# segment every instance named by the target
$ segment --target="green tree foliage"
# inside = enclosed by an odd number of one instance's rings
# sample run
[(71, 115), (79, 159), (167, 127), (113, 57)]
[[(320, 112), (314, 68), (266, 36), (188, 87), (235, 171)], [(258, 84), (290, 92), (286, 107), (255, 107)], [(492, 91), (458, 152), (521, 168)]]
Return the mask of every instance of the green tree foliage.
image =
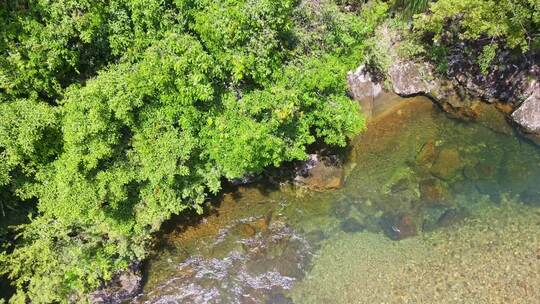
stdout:
[(194, 20), (189, 27), (193, 29), (207, 50), (215, 58), (217, 66), (221, 67), (223, 74), (232, 76), (232, 80), (237, 82), (243, 79), (252, 80), (258, 83), (268, 79), (272, 72), (280, 67), (288, 50), (287, 40), (291, 39), (290, 32), (292, 25), (291, 16), (295, 0), (228, 0), (224, 1), (214, 0), (198, 0), (190, 14)]
[(420, 13), (424, 12), (427, 8), (430, 1), (431, 0), (396, 0), (395, 5), (396, 9), (404, 11), (406, 15), (410, 17), (414, 14)]
[[(189, 208), (201, 211), (207, 196), (220, 190), (220, 180), (263, 171), (266, 167), (306, 157), (306, 147), (317, 140), (341, 147), (365, 126), (357, 104), (346, 96), (345, 73), (356, 66), (363, 55), (362, 41), (373, 29), (389, 7), (378, 1), (359, 14), (345, 13), (329, 0), (317, 11), (291, 0), (175, 0), (133, 1), (121, 0), (99, 1), (71, 0), (57, 1), (35, 0), (19, 1), (11, 0), (1, 6), (0, 14), (9, 22), (0, 31), (0, 157), (0, 186), (20, 203), (37, 201), (37, 211), (30, 223), (19, 226), (17, 241), (9, 252), (0, 255), (0, 272), (10, 275), (18, 289), (12, 303), (84, 302), (86, 293), (96, 288), (120, 269), (148, 255), (152, 237), (164, 220)], [(320, 24), (325, 18), (331, 19), (329, 28)]]
[(540, 1), (535, 0), (440, 0), (431, 4), (427, 13), (416, 15), (414, 23), (415, 30), (421, 34), (430, 37), (430, 43), (434, 42), (433, 46), (428, 48), (437, 58), (444, 57), (445, 49), (464, 41), (475, 42), (479, 45), (479, 50), (476, 54), (481, 71), (486, 74), (499, 47), (504, 46), (522, 53), (535, 52), (540, 49)]

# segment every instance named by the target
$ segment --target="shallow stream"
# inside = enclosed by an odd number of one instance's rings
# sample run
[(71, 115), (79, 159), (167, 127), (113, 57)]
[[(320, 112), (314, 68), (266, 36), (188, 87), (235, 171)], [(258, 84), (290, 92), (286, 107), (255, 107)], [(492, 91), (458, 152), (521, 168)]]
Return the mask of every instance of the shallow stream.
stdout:
[(348, 158), (343, 167), (343, 186), (337, 190), (315, 191), (292, 185), (270, 186), (261, 184), (243, 187), (222, 196), (214, 210), (197, 224), (179, 225), (163, 237), (163, 246), (147, 266), (144, 290), (134, 303), (540, 303), (540, 152), (538, 148), (514, 135), (501, 114), (485, 110), (482, 123), (469, 123), (451, 119), (424, 97), (401, 99), (386, 97), (387, 101), (371, 121), (367, 130), (354, 141)]

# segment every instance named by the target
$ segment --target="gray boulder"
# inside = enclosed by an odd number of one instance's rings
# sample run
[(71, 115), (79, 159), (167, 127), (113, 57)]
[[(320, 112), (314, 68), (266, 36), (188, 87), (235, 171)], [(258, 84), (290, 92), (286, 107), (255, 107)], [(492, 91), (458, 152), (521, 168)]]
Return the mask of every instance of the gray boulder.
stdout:
[(440, 105), (443, 110), (459, 118), (468, 120), (477, 117), (473, 109), (474, 102), (460, 85), (450, 80), (435, 76), (434, 69), (431, 64), (424, 62), (418, 62), (407, 60), (398, 60), (389, 67), (387, 73), (392, 86), (393, 92), (403, 97), (419, 95), (423, 95), (430, 98)]
[(362, 111), (368, 119), (373, 116), (374, 100), (382, 93), (382, 87), (365, 65), (361, 65), (356, 71), (350, 71), (347, 76), (349, 93), (353, 99), (359, 101)]
[(522, 103), (519, 106), (511, 115), (512, 120), (517, 124), (522, 132), (528, 137), (540, 145), (540, 82), (537, 80), (531, 82), (532, 94)]
[(427, 94), (432, 91), (435, 85), (434, 81), (429, 79), (434, 79), (432, 75), (430, 65), (423, 63), (419, 63), (411, 61), (397, 61), (391, 65), (388, 71), (388, 74), (392, 83), (392, 88), (395, 93), (402, 96), (409, 96), (421, 94)]

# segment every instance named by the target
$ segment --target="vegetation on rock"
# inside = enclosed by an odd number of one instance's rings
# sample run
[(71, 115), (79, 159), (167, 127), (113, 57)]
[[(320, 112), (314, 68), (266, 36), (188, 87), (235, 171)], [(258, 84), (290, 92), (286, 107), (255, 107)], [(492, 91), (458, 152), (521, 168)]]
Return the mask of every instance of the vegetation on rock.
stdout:
[[(536, 0), (504, 0), (500, 1), (488, 0), (439, 0), (431, 3), (427, 12), (414, 16), (414, 31), (427, 40), (424, 46), (429, 56), (439, 62), (450, 61), (451, 49), (458, 48), (468, 56), (475, 58), (482, 73), (486, 74), (493, 68), (491, 64), (499, 50), (511, 50), (518, 54), (536, 54), (540, 49), (540, 2)], [(459, 47), (464, 44), (465, 50)]]

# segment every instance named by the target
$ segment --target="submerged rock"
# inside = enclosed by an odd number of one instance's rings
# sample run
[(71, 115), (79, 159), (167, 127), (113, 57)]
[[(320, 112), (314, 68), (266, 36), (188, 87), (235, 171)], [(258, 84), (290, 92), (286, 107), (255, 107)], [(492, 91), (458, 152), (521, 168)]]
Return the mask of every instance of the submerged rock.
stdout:
[(238, 226), (233, 229), (239, 233), (236, 233), (242, 237), (253, 237), (256, 233), (261, 232), (265, 232), (269, 227), (270, 223), (272, 219), (272, 213), (270, 212), (265, 215), (265, 216), (248, 221), (244, 222), (241, 222)]
[(462, 221), (466, 218), (468, 214), (466, 210), (460, 208), (458, 209), (449, 209), (447, 210), (439, 217), (437, 221), (437, 225), (440, 227), (445, 227), (453, 225)]
[(352, 218), (349, 218), (340, 223), (340, 227), (343, 231), (349, 233), (353, 233), (360, 232), (366, 229), (366, 226), (361, 223), (356, 219)]
[(486, 179), (482, 179), (484, 180), (479, 180), (474, 183), (474, 184), (476, 188), (480, 194), (488, 195), (493, 201), (498, 202), (500, 198), (500, 189), (501, 187), (497, 181), (498, 180)]
[(448, 204), (448, 192), (441, 181), (434, 178), (423, 180), (419, 183), (420, 197), (423, 203), (428, 205), (439, 204)]
[(293, 300), (282, 293), (278, 293), (274, 295), (265, 303), (270, 304), (293, 304)]
[(427, 209), (425, 213), (422, 226), (422, 230), (427, 232), (435, 230), (439, 228), (451, 226), (460, 222), (464, 220), (468, 214), (466, 210), (461, 208), (450, 208), (443, 206), (439, 206)]
[(521, 194), (520, 192), (520, 199), (525, 203), (530, 205), (539, 206), (540, 208), (540, 189), (537, 187), (530, 187), (522, 192)]
[(475, 120), (482, 125), (498, 133), (509, 135), (513, 135), (513, 130), (511, 126), (507, 120), (504, 113), (503, 114), (504, 109), (500, 110), (501, 106), (494, 106), (480, 101), (473, 104), (472, 109), (475, 114)]
[(460, 169), (462, 168), (462, 163), (461, 158), (459, 152), (455, 149), (448, 148), (441, 150), (430, 171), (433, 175), (440, 178), (444, 180), (449, 180), (455, 177)]
[(242, 223), (237, 227), (239, 235), (243, 237), (253, 237), (257, 232), (257, 231), (253, 226), (248, 223)]
[(295, 281), (304, 276), (312, 256), (312, 248), (306, 240), (281, 221), (274, 221), (264, 230), (250, 238), (241, 240), (243, 250), (239, 251), (235, 250), (220, 258), (206, 258), (202, 256), (191, 256), (186, 260), (174, 266), (175, 273), (164, 280), (152, 292), (142, 295), (135, 299), (135, 303), (251, 303), (289, 303), (283, 292), (290, 289)]
[(434, 139), (431, 139), (424, 144), (419, 152), (416, 157), (416, 162), (418, 166), (423, 167), (429, 166), (434, 162), (437, 157), (438, 152), (435, 141)]
[(393, 240), (399, 240), (418, 235), (417, 234), (417, 226), (413, 218), (410, 215), (400, 214), (395, 216), (387, 216), (382, 219), (381, 224), (384, 231), (387, 236)]
[(479, 162), (467, 165), (463, 171), (465, 177), (471, 180), (488, 179), (493, 178), (495, 173), (495, 169), (492, 164), (487, 161), (479, 161)]

